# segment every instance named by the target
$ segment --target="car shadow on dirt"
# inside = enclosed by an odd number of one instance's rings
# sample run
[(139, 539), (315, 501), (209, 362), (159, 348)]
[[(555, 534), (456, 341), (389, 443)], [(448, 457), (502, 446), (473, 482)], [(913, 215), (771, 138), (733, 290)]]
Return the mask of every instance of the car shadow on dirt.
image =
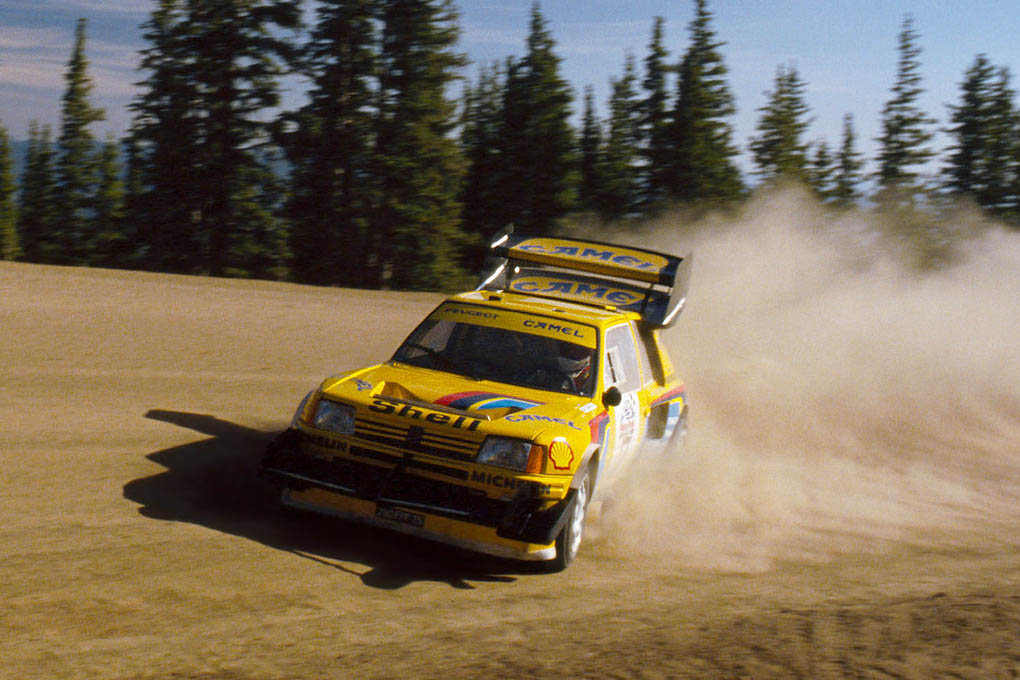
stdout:
[(146, 457), (166, 468), (162, 473), (128, 482), (123, 489), (124, 497), (140, 505), (139, 513), (155, 520), (187, 522), (249, 539), (359, 577), (366, 586), (384, 589), (397, 589), (418, 581), (438, 581), (460, 589), (472, 589), (472, 582), (514, 582), (519, 575), (541, 572), (540, 565), (488, 557), (384, 530), (309, 513), (297, 512), (280, 506), (272, 489), (256, 475), (262, 451), (276, 433), (256, 430), (208, 415), (166, 410), (150, 410), (145, 417), (191, 429), (211, 438), (150, 453)]

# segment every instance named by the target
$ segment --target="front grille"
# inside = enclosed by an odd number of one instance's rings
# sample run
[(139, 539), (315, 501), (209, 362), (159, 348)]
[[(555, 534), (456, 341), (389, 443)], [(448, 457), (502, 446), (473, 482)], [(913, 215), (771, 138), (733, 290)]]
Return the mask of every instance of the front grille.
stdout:
[(420, 453), (466, 462), (474, 460), (481, 443), (482, 437), (463, 436), (460, 430), (450, 429), (454, 434), (440, 433), (433, 430), (426, 430), (423, 426), (415, 424), (404, 426), (403, 422), (396, 424), (373, 418), (357, 417), (354, 437), (356, 441), (368, 444), (379, 444), (409, 452)]
[(469, 475), (467, 470), (429, 463), (414, 459), (387, 454), (357, 446), (351, 446), (350, 451), (351, 455), (367, 459), (396, 464), (402, 461), (405, 468), (421, 470), (457, 479), (467, 480)]
[(425, 510), (431, 513), (467, 520), (488, 526), (497, 526), (506, 510), (506, 502), (488, 498), (483, 491), (448, 482), (427, 478), (412, 473), (417, 469), (465, 480), (469, 477), (467, 471), (416, 461), (408, 457), (390, 456), (358, 447), (351, 447), (352, 454), (378, 461), (387, 460), (391, 465), (379, 465), (374, 463), (340, 459), (327, 460), (304, 454), (299, 443), (295, 446), (277, 449), (268, 456), (262, 467), (271, 473), (291, 480), (293, 486), (321, 486), (332, 491), (374, 501), (382, 505), (390, 504)]
[[(421, 461), (411, 452), (389, 452), (358, 446), (349, 446), (348, 451), (352, 458), (333, 457), (329, 459), (305, 452), (305, 441), (315, 445), (317, 437), (290, 428), (270, 444), (260, 466), (260, 475), (279, 486), (299, 491), (318, 488), (375, 502), (380, 510), (386, 508), (417, 510), (495, 528), (498, 535), (504, 538), (545, 545), (553, 541), (565, 522), (575, 494), (572, 489), (563, 500), (545, 508), (543, 500), (533, 495), (535, 487), (526, 484), (517, 489), (511, 498), (490, 499), (484, 491), (462, 485), (469, 477), (468, 471), (434, 462)], [(438, 476), (447, 476), (462, 483), (414, 474), (423, 471)]]

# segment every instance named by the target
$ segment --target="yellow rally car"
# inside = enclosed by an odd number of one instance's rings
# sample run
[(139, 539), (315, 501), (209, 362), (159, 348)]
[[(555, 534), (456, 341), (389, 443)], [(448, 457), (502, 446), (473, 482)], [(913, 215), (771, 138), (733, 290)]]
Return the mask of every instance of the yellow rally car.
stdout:
[(415, 329), (387, 363), (331, 376), (303, 400), (289, 428), (269, 446), (260, 467), (263, 476), (281, 489), (283, 504), (366, 522), (490, 554), (528, 560), (547, 560), (553, 569), (564, 569), (578, 553), (588, 501), (643, 451), (678, 441), (686, 433), (687, 396), (659, 339), (659, 330), (671, 326), (684, 304), (691, 260), (642, 249), (580, 240), (529, 237), (506, 230), (495, 239), (478, 289), (447, 298)]

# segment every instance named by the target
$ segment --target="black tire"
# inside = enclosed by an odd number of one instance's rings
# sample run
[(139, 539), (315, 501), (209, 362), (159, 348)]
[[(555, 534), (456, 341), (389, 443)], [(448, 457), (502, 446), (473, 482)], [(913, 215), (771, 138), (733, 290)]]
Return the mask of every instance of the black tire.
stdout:
[(575, 500), (568, 513), (566, 524), (556, 539), (555, 543), (556, 555), (548, 564), (549, 570), (555, 572), (562, 571), (573, 562), (578, 553), (583, 535), (583, 528), (587, 513), (587, 509), (591, 496), (591, 479), (587, 467), (578, 485)]

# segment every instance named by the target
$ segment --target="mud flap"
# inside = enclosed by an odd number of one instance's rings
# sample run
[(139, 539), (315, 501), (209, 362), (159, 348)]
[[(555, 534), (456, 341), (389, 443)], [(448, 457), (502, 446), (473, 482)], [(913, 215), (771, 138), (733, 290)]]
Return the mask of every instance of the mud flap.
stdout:
[(542, 500), (523, 493), (516, 496), (511, 501), (497, 529), (497, 535), (504, 538), (542, 545), (546, 545), (554, 541), (565, 525), (570, 509), (576, 498), (577, 490), (571, 488), (564, 499), (544, 510), (539, 510)]

